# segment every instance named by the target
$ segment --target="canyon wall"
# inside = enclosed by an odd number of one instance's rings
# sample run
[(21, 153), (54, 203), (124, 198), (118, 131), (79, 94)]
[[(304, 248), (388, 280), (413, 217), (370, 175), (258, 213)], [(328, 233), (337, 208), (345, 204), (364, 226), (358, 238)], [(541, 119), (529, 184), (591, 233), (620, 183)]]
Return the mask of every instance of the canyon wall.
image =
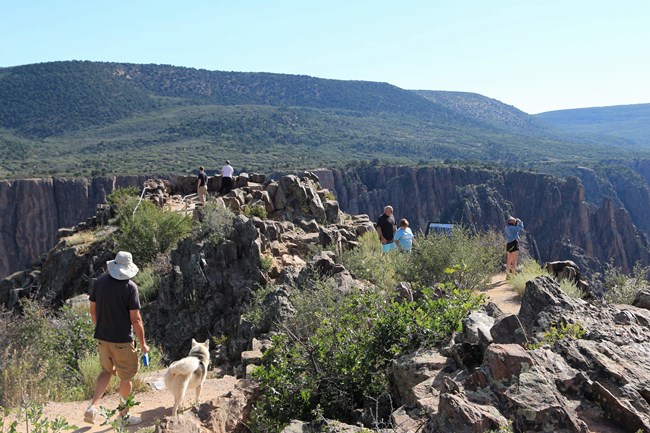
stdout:
[(585, 201), (585, 189), (577, 177), (562, 179), (546, 175), (519, 171), (496, 171), (476, 168), (442, 167), (408, 168), (410, 167), (365, 167), (344, 171), (333, 170), (335, 192), (342, 210), (352, 214), (369, 214), (372, 221), (382, 213), (384, 205), (393, 205), (397, 219), (406, 217), (414, 228), (424, 229), (428, 221), (456, 223), (478, 230), (492, 229), (501, 231), (508, 214), (516, 216), (525, 221), (526, 231), (525, 240), (531, 255), (541, 261), (572, 259), (582, 267), (594, 270), (599, 269), (601, 264), (610, 260), (628, 272), (637, 261), (649, 264), (648, 239), (635, 225), (625, 209), (618, 207), (615, 198), (603, 197), (598, 207)]
[(62, 179), (58, 178), (38, 179), (0, 180), (0, 279), (14, 272), (28, 267), (42, 254), (48, 251), (55, 243), (57, 230), (62, 227), (71, 227), (95, 214), (97, 204), (105, 203), (107, 195), (119, 187), (132, 186), (141, 187), (147, 176), (123, 176), (119, 177), (98, 177), (90, 179)]
[[(531, 255), (541, 261), (572, 259), (585, 269), (597, 270), (605, 262), (610, 261), (628, 271), (637, 262), (650, 263), (646, 228), (650, 230), (646, 210), (650, 210), (650, 195), (647, 183), (632, 182), (635, 177), (620, 175), (604, 187), (600, 191), (607, 191), (596, 205), (585, 200), (585, 186), (576, 176), (563, 179), (535, 173), (444, 166), (417, 168), (387, 166), (383, 167), (364, 167), (347, 170), (315, 170), (323, 186), (335, 191), (342, 210), (352, 214), (368, 214), (373, 222), (382, 212), (385, 204), (394, 206), (397, 218), (407, 218), (415, 229), (424, 229), (428, 221), (460, 223), (476, 230), (494, 229), (500, 231), (508, 214), (520, 217), (526, 224), (525, 242)], [(107, 195), (117, 187), (132, 186), (141, 187), (148, 176), (128, 176), (85, 179), (28, 179), (0, 182), (0, 278), (25, 268), (54, 245), (58, 228), (72, 226), (94, 215), (97, 204), (104, 203)], [(650, 177), (650, 165), (636, 165), (633, 169), (637, 179)]]

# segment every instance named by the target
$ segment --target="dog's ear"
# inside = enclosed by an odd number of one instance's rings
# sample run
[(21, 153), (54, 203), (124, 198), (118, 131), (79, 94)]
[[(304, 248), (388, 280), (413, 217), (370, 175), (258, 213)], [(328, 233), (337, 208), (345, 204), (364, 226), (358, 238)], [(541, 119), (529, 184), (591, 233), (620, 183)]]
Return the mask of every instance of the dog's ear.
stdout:
[(209, 338), (203, 343), (202, 343), (205, 347), (209, 348), (209, 344), (210, 340)]
[(194, 347), (198, 344), (196, 340), (193, 338), (192, 341), (192, 347)]

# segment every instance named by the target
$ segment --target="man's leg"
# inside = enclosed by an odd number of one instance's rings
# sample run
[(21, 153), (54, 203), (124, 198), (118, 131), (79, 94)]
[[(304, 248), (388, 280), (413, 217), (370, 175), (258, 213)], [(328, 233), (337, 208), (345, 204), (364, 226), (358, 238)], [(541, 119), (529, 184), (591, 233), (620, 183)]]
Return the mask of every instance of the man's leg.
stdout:
[(91, 406), (95, 407), (103, 395), (107, 388), (110, 382), (111, 378), (111, 374), (103, 370), (99, 375), (98, 375), (93, 396), (91, 403)]

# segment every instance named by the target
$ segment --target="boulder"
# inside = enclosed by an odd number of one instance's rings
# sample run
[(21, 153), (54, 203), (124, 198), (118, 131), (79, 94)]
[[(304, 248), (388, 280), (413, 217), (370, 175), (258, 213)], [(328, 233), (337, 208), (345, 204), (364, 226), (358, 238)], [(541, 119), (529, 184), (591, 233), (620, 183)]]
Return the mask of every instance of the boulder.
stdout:
[(525, 332), (517, 315), (509, 314), (511, 315), (505, 315), (495, 320), (494, 324), (490, 329), (490, 334), (494, 343), (501, 344), (517, 344), (524, 345), (527, 341)]
[(522, 371), (528, 371), (533, 364), (533, 359), (522, 346), (515, 344), (492, 344), (487, 349), (485, 353), (485, 360), (484, 364), (491, 379), (495, 381), (500, 381), (504, 380), (509, 381), (514, 378), (518, 378)]
[(632, 303), (633, 306), (650, 310), (650, 288), (646, 288), (637, 292), (636, 296)]

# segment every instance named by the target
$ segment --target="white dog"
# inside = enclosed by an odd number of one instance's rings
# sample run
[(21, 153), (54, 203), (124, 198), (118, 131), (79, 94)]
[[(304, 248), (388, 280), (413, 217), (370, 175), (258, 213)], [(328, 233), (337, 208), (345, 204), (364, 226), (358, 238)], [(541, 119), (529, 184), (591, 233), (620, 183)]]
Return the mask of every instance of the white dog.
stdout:
[(178, 408), (185, 396), (187, 389), (195, 389), (196, 401), (198, 403), (201, 390), (206, 377), (210, 358), (209, 351), (209, 339), (202, 343), (199, 343), (192, 339), (192, 346), (188, 356), (172, 363), (169, 367), (165, 377), (165, 386), (174, 395), (175, 401), (172, 412), (172, 416), (177, 416)]

